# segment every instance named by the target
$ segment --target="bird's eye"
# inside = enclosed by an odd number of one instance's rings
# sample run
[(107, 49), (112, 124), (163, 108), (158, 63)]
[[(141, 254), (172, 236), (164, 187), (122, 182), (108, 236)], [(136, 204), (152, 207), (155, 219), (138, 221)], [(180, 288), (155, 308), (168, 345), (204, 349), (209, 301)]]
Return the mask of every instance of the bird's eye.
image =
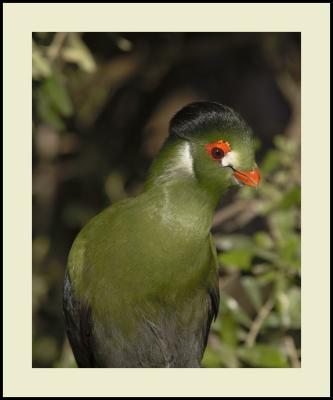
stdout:
[(215, 147), (211, 150), (211, 154), (212, 156), (215, 160), (219, 160), (223, 158), (225, 154), (223, 150), (217, 147)]
[(229, 143), (229, 142), (222, 140), (218, 140), (218, 141), (206, 144), (205, 147), (208, 154), (213, 160), (221, 160), (225, 155), (231, 151), (231, 147)]

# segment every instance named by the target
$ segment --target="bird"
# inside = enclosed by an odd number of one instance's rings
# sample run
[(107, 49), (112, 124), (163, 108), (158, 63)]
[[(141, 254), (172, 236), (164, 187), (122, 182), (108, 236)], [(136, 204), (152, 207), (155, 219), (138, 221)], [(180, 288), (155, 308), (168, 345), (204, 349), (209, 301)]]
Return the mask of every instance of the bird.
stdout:
[(91, 219), (82, 229), (74, 241), (69, 253), (64, 282), (63, 303), (65, 328), (78, 368), (200, 368), (211, 325), (218, 314), (220, 299), (218, 276), (218, 258), (211, 231), (214, 212), (225, 192), (235, 185), (257, 187), (261, 178), (255, 159), (254, 138), (252, 130), (241, 116), (230, 107), (211, 101), (198, 101), (184, 106), (170, 119), (168, 136), (151, 166), (142, 193), (111, 205)]

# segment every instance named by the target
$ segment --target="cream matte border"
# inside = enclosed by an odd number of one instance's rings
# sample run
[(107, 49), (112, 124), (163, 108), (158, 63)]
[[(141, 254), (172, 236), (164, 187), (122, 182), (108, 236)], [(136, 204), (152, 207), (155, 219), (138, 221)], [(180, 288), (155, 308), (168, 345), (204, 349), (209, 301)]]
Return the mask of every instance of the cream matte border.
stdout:
[[(329, 396), (329, 277), (330, 273), (329, 254), (329, 144), (330, 140), (329, 111), (329, 49), (329, 4), (105, 4), (17, 4), (4, 5), (4, 236), (4, 396), (105, 396), (109, 397), (122, 396), (194, 396), (227, 397), (242, 396), (252, 397), (267, 396)], [(298, 31), (302, 33), (302, 369), (169, 369), (105, 369), (99, 370), (81, 369), (31, 369), (31, 362), (31, 169), (31, 35), (33, 31), (216, 31)], [(313, 164), (314, 154), (319, 155)]]

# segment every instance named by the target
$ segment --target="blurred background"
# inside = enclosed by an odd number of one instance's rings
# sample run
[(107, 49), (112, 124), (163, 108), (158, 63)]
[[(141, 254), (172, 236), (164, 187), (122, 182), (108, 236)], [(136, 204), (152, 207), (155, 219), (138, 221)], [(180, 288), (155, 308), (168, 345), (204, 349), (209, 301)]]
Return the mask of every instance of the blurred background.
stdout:
[(300, 54), (301, 38), (299, 33), (41, 33), (34, 33), (32, 41), (33, 133), (33, 289), (33, 367), (76, 367), (64, 330), (62, 315), (62, 288), (67, 256), (75, 236), (88, 220), (110, 204), (141, 192), (148, 169), (168, 133), (168, 122), (174, 113), (189, 102), (200, 100), (213, 100), (232, 107), (244, 117), (252, 128), (257, 139), (257, 160), (262, 176), (262, 184), (257, 191), (250, 188), (232, 189), (221, 203), (214, 218), (213, 233), (218, 251), (221, 298), (220, 313), (212, 328), (203, 362), (203, 367), (300, 367), (301, 354), (300, 233)]

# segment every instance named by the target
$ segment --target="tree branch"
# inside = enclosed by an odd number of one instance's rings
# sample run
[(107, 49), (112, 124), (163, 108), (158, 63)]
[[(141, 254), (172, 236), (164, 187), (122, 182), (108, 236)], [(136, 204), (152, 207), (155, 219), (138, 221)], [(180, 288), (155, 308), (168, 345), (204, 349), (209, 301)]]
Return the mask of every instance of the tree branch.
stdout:
[(252, 347), (254, 344), (264, 321), (267, 317), (272, 309), (274, 305), (274, 301), (272, 297), (267, 300), (267, 301), (262, 307), (259, 311), (251, 326), (250, 330), (245, 340), (245, 345), (248, 347)]

